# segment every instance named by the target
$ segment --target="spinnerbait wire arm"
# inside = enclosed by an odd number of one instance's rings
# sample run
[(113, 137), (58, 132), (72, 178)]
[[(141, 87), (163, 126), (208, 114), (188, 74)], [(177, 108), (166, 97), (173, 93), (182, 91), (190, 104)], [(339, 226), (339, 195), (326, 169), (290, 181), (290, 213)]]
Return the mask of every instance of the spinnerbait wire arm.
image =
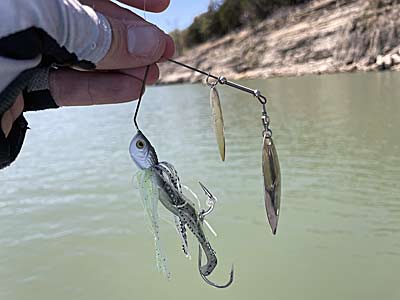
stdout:
[(253, 95), (253, 96), (257, 98), (259, 102), (263, 105), (267, 103), (267, 98), (261, 94), (260, 90), (255, 90), (228, 80), (223, 76), (219, 76), (219, 77), (216, 76), (196, 68), (177, 61), (172, 59), (167, 60), (171, 62), (179, 65), (186, 68), (204, 75), (208, 77), (208, 78), (212, 78), (218, 81), (218, 83), (232, 87)]
[(147, 78), (150, 65), (148, 65), (145, 70), (145, 72), (141, 88), (140, 95), (136, 108), (133, 119), (134, 124), (137, 130), (139, 130), (139, 128), (137, 122), (137, 117), (144, 92)]

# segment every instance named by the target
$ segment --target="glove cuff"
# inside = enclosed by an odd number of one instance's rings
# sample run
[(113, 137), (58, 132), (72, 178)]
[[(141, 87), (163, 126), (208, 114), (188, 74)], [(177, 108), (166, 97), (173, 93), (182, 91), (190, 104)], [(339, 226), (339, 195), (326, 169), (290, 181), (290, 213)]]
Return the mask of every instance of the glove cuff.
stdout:
[(28, 128), (28, 124), (26, 120), (22, 114), (16, 119), (8, 136), (6, 138), (2, 130), (0, 130), (0, 170), (10, 165), (16, 158), (20, 152), (25, 138), (26, 132)]
[(24, 111), (35, 111), (47, 109), (52, 108), (57, 108), (59, 107), (56, 103), (51, 94), (49, 88), (49, 72), (52, 67), (37, 67), (35, 76), (27, 83), (27, 87), (23, 90), (24, 104)]

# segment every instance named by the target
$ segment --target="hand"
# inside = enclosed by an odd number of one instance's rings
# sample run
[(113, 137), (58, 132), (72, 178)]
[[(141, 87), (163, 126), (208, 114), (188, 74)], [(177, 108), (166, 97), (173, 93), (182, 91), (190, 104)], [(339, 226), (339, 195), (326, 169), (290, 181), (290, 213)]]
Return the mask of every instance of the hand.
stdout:
[[(139, 97), (146, 65), (150, 65), (149, 71), (146, 83), (151, 84), (155, 83), (160, 75), (156, 63), (172, 57), (174, 53), (174, 44), (172, 38), (156, 27), (130, 11), (122, 8), (107, 0), (81, 0), (82, 5), (87, 5), (106, 16), (112, 27), (113, 36), (110, 50), (102, 60), (98, 63), (96, 71), (84, 72), (73, 70), (59, 70), (51, 71), (49, 77), (49, 88), (54, 99), (59, 106), (86, 105), (116, 103), (126, 102)], [(23, 98), (21, 94), (12, 107), (2, 117), (1, 128), (7, 137), (16, 118), (22, 113), (24, 105)], [(166, 9), (169, 4), (169, 0), (122, 0), (120, 1), (142, 10), (144, 2), (146, 2), (146, 11), (160, 12)]]

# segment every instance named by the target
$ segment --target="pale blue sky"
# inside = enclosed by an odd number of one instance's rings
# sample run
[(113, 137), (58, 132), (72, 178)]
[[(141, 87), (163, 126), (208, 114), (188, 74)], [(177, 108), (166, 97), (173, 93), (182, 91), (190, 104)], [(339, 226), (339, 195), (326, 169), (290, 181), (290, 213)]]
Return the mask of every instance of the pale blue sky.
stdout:
[[(177, 28), (181, 29), (185, 28), (191, 24), (195, 16), (196, 16), (208, 10), (209, 0), (172, 0), (167, 10), (161, 13), (157, 14), (146, 12), (146, 19), (150, 22), (155, 24), (166, 32), (169, 32)], [(139, 14), (143, 17), (143, 12), (134, 10)]]

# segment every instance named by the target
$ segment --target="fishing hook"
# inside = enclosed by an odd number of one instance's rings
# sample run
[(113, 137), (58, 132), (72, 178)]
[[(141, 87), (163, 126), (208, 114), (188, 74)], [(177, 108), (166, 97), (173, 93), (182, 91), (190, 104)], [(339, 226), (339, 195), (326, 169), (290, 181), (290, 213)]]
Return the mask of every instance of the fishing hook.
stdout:
[[(234, 275), (234, 267), (232, 263), (232, 265), (230, 273), (230, 277), (229, 281), (225, 284), (223, 285), (219, 285), (211, 281), (201, 272), (202, 260), (202, 250), (200, 245), (199, 244), (198, 266), (200, 275), (205, 282), (210, 285), (217, 288), (225, 288), (232, 284), (233, 283)], [(200, 185), (207, 196), (208, 198), (207, 203), (209, 207), (206, 211), (202, 210), (203, 211), (199, 214), (199, 218), (201, 222), (203, 222), (206, 216), (212, 212), (215, 206), (215, 204), (217, 200), (209, 190), (200, 182), (199, 183)]]
[(138, 131), (139, 129), (136, 119), (138, 114), (139, 110), (139, 109), (141, 102), (145, 89), (145, 85), (148, 74), (149, 69), (150, 65), (149, 64), (146, 68), (145, 72), (144, 77), (141, 88), (140, 95), (136, 108), (133, 120), (135, 126)]
[(201, 263), (202, 257), (202, 250), (200, 244), (199, 246), (198, 265), (200, 275), (205, 282), (210, 285), (217, 288), (226, 288), (229, 286), (233, 283), (234, 275), (234, 268), (233, 263), (231, 268), (229, 281), (225, 284), (223, 285), (219, 285), (211, 281), (203, 274), (202, 273), (200, 267), (201, 269), (202, 261)]

